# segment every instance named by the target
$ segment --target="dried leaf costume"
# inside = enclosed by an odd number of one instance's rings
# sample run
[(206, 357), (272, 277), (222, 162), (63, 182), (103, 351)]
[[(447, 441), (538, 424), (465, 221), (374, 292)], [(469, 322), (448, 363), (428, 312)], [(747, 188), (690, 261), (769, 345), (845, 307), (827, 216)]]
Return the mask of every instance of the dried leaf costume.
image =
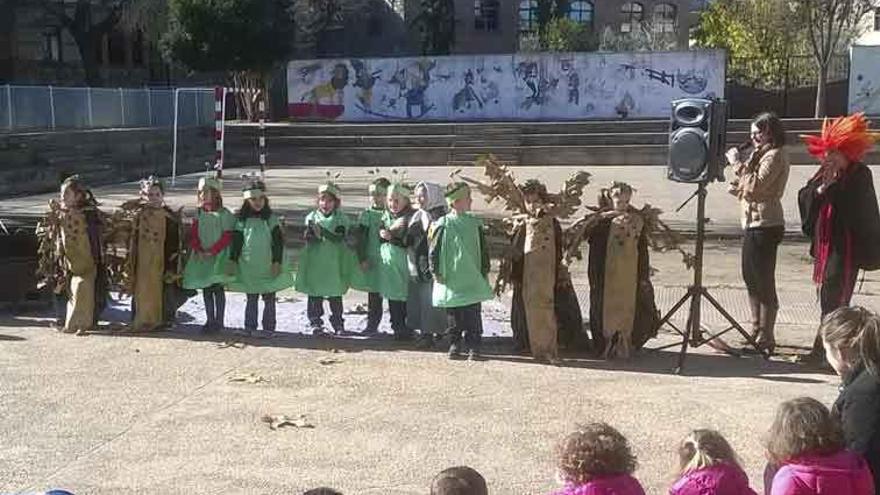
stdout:
[(185, 300), (180, 284), (183, 266), (184, 245), (183, 225), (180, 212), (174, 211), (162, 203), (148, 201), (148, 196), (154, 187), (164, 192), (164, 186), (158, 178), (151, 177), (141, 182), (141, 198), (123, 203), (113, 217), (114, 229), (119, 229), (121, 225), (128, 224), (128, 249), (122, 283), (124, 291), (132, 295), (132, 329), (136, 331), (154, 331), (173, 323), (177, 309)]
[[(503, 258), (495, 289), (496, 295), (504, 292), (508, 284), (514, 285), (511, 313), (511, 323), (516, 347), (529, 350), (536, 358), (557, 360), (559, 345), (570, 348), (588, 345), (580, 309), (563, 255), (564, 235), (558, 219), (570, 217), (580, 207), (583, 190), (589, 182), (590, 174), (580, 171), (566, 181), (562, 190), (557, 194), (548, 194), (544, 185), (532, 180), (521, 186), (517, 185), (509, 168), (489, 156), (478, 161), (490, 182), (486, 184), (470, 180), (491, 202), (501, 197), (505, 203), (505, 210), (514, 214), (505, 220), (507, 234), (513, 240), (507, 256)], [(529, 207), (525, 201), (525, 194), (542, 198), (538, 207)]]
[[(880, 268), (880, 217), (871, 170), (861, 162), (878, 137), (868, 131), (868, 121), (862, 112), (846, 117), (824, 121), (820, 136), (803, 136), (809, 152), (823, 161), (823, 165), (798, 193), (798, 200), (803, 233), (811, 239), (810, 253), (814, 260), (813, 280), (818, 288), (823, 316), (837, 308), (849, 304), (859, 270), (874, 270)], [(849, 165), (837, 173), (824, 161), (830, 151), (837, 151), (845, 157)], [(817, 338), (812, 353), (821, 355), (821, 341)]]
[(661, 211), (646, 204), (641, 210), (627, 204), (616, 211), (612, 205), (611, 195), (615, 190), (632, 195), (632, 188), (622, 183), (614, 183), (610, 188), (602, 190), (597, 208), (570, 227), (566, 258), (580, 257), (580, 243), (586, 239), (589, 245), (588, 272), (590, 287), (590, 329), (596, 351), (601, 352), (607, 357), (628, 357), (633, 349), (638, 349), (655, 336), (659, 315), (654, 298), (654, 290), (650, 279), (651, 271), (648, 248), (663, 251), (675, 249), (681, 253), (686, 266), (692, 265), (692, 256), (679, 248), (681, 238), (658, 218)]
[(55, 294), (66, 294), (67, 300), (63, 331), (70, 333), (82, 333), (95, 328), (98, 316), (106, 304), (107, 290), (106, 271), (104, 265), (103, 241), (104, 215), (98, 208), (90, 191), (83, 185), (78, 176), (72, 176), (65, 180), (61, 187), (61, 198), (69, 197), (73, 199), (73, 203), (50, 201), (48, 213), (38, 227), (40, 261), (39, 270), (42, 283), (50, 287)]

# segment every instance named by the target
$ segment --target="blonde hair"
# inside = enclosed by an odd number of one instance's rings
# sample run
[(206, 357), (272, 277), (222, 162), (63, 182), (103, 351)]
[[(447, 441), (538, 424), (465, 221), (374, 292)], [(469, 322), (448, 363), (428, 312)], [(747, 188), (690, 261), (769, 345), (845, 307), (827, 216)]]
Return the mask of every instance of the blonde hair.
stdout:
[(862, 364), (870, 372), (876, 376), (880, 376), (880, 316), (871, 311), (859, 306), (841, 307), (826, 316), (823, 320), (819, 330), (824, 341), (834, 348), (839, 349), (847, 364)]
[(739, 460), (734, 450), (720, 432), (707, 429), (696, 429), (683, 439), (678, 449), (680, 461), (680, 475), (723, 463), (740, 466)]

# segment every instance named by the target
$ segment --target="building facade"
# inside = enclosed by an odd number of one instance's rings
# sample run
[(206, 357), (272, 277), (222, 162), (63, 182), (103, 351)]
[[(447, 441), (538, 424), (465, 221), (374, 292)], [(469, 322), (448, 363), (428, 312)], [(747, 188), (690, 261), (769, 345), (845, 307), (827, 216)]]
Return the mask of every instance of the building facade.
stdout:
[(880, 7), (877, 7), (864, 18), (863, 23), (861, 36), (856, 40), (854, 44), (861, 45), (880, 46)]

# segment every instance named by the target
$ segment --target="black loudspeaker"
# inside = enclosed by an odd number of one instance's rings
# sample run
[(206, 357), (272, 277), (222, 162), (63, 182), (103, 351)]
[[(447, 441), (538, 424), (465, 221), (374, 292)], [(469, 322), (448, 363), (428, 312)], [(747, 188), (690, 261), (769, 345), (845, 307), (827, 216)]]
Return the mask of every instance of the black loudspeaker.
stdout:
[(727, 105), (726, 101), (698, 98), (686, 98), (673, 101), (669, 140), (668, 167), (668, 179), (684, 183), (704, 183), (724, 180), (724, 165), (723, 154), (725, 142), (727, 115)]

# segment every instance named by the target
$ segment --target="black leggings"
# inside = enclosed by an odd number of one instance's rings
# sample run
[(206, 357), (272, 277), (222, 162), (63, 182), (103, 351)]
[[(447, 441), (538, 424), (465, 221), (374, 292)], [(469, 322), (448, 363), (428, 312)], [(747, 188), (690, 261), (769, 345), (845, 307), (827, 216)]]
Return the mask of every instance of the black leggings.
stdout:
[(772, 226), (747, 229), (744, 234), (742, 250), (742, 275), (750, 297), (755, 297), (763, 304), (775, 308), (779, 306), (776, 288), (775, 273), (778, 247), (782, 240), (784, 232), (784, 226)]

